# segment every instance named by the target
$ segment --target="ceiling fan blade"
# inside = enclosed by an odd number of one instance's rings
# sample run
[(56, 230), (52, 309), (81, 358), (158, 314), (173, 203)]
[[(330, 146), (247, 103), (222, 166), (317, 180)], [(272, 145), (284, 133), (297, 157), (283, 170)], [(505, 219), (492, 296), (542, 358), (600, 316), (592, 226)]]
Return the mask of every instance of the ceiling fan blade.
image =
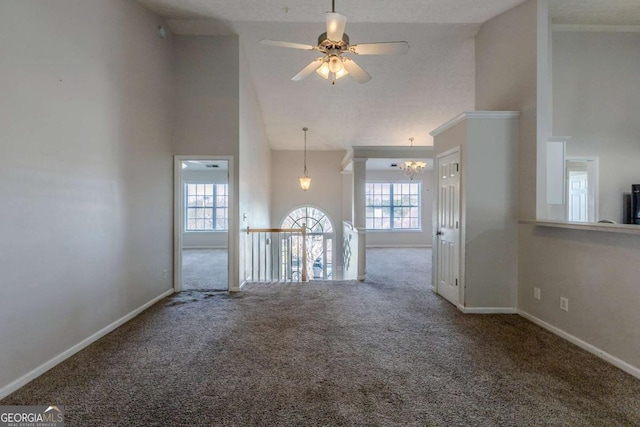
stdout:
[(323, 58), (317, 58), (300, 71), (300, 72), (291, 78), (291, 80), (296, 81), (300, 81), (304, 79), (321, 67), (323, 62)]
[(317, 50), (317, 46), (295, 43), (283, 41), (277, 41), (265, 39), (259, 41), (261, 43), (267, 45), (278, 47), (290, 48), (306, 50)]
[(349, 58), (343, 58), (343, 65), (346, 70), (355, 78), (358, 83), (365, 83), (371, 80), (371, 76), (365, 71), (354, 61)]
[(405, 41), (397, 41), (395, 42), (389, 42), (373, 43), (354, 45), (349, 50), (353, 53), (360, 55), (382, 55), (405, 54), (409, 51), (409, 43)]
[(346, 23), (346, 17), (338, 13), (332, 12), (327, 12), (326, 16), (327, 38), (331, 41), (337, 42), (342, 41), (345, 29)]

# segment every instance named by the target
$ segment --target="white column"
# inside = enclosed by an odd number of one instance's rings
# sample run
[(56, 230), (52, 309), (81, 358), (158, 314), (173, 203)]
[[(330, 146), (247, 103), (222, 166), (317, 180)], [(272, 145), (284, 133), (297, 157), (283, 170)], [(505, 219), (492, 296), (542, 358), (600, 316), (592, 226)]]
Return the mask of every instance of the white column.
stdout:
[(353, 178), (352, 223), (357, 230), (358, 234), (357, 256), (358, 262), (358, 280), (364, 281), (366, 272), (366, 229), (365, 206), (366, 202), (365, 197), (366, 173), (366, 158), (355, 158), (352, 160), (353, 170)]

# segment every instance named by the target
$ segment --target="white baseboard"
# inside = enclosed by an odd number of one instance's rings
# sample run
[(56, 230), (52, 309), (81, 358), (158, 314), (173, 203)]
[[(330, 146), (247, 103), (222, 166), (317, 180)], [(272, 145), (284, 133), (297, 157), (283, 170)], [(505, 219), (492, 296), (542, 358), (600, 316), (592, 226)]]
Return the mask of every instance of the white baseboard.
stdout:
[(514, 307), (466, 307), (459, 305), (458, 308), (461, 311), (466, 314), (516, 314), (518, 310)]
[(372, 248), (432, 248), (432, 245), (420, 245), (414, 244), (408, 245), (393, 244), (389, 245), (367, 245), (366, 247), (367, 249)]
[(130, 320), (148, 308), (162, 299), (174, 293), (174, 289), (170, 289), (146, 303), (119, 319), (51, 359), (1, 389), (0, 390), (0, 399), (4, 398), (67, 359)]
[(183, 250), (196, 249), (223, 249), (225, 250), (229, 248), (225, 246), (216, 246), (206, 245), (202, 245), (200, 246), (183, 246)]
[(570, 334), (565, 331), (554, 326), (524, 311), (519, 309), (517, 314), (530, 321), (544, 328), (579, 347), (595, 355), (633, 376), (640, 379), (640, 368), (634, 366), (588, 343)]

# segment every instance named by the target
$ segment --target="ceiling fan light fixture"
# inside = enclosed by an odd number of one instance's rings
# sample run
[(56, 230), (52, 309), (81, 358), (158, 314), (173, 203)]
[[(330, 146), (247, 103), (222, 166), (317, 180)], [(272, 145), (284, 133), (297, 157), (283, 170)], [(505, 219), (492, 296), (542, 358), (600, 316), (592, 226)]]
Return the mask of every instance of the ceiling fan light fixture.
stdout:
[(329, 58), (329, 68), (331, 72), (336, 73), (337, 73), (345, 68), (344, 67), (343, 62), (341, 57), (337, 55), (330, 55)]
[(316, 70), (316, 73), (325, 79), (328, 79), (330, 72), (331, 72), (329, 66), (328, 62), (325, 61), (322, 65), (321, 67)]
[(315, 71), (319, 75), (325, 79), (331, 79), (333, 85), (337, 79), (349, 74), (359, 83), (367, 83), (372, 77), (356, 63), (349, 55), (379, 55), (406, 54), (410, 46), (407, 41), (401, 41), (370, 43), (351, 45), (349, 37), (345, 32), (345, 28), (347, 20), (345, 16), (335, 12), (335, 0), (332, 0), (331, 12), (326, 12), (326, 32), (319, 35), (316, 45), (312, 45), (264, 39), (259, 42), (271, 46), (316, 51), (323, 55), (316, 59), (290, 79), (294, 81), (300, 81), (306, 78)]
[(335, 73), (334, 72), (335, 78), (336, 80), (349, 74), (349, 72), (344, 68), (341, 69), (341, 70)]

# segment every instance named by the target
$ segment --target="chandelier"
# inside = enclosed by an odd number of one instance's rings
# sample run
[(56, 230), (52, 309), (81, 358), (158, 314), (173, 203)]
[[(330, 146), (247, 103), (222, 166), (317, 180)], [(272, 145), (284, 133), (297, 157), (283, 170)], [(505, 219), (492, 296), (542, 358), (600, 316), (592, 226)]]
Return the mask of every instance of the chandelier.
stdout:
[(311, 183), (311, 179), (308, 175), (308, 172), (306, 162), (306, 157), (307, 133), (308, 129), (309, 128), (305, 127), (302, 129), (304, 132), (304, 175), (299, 178), (300, 186), (302, 190), (307, 191), (310, 187)]
[[(412, 181), (416, 175), (424, 173), (426, 169), (426, 163), (422, 161), (409, 160), (398, 165), (398, 168)], [(413, 136), (409, 138), (411, 144), (410, 146), (412, 149), (414, 139)]]

